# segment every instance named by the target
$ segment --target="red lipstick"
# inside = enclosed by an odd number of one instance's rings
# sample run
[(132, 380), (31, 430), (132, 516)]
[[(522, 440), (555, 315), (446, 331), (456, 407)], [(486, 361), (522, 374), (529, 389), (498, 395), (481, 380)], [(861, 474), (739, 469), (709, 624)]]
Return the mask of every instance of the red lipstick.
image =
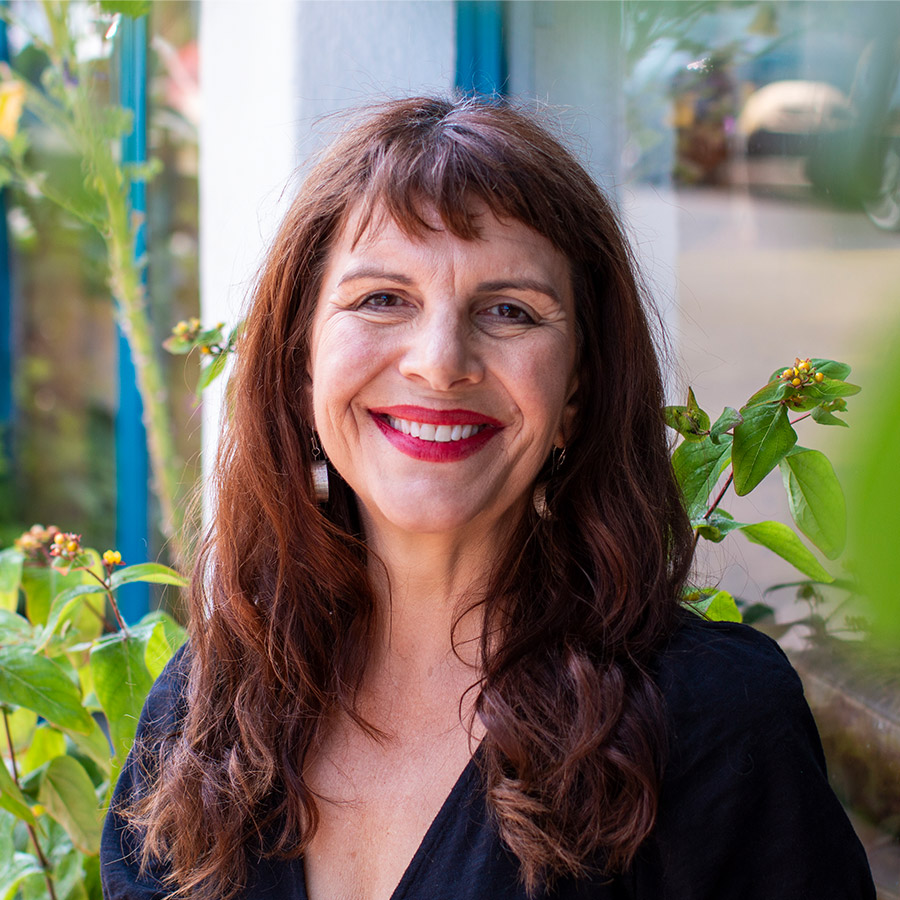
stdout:
[[(437, 410), (414, 406), (393, 406), (370, 410), (373, 420), (391, 444), (406, 455), (419, 460), (434, 462), (450, 462), (462, 460), (476, 453), (498, 433), (503, 426), (498, 420), (480, 413), (462, 409), (448, 410)], [(483, 426), (479, 431), (467, 438), (445, 442), (423, 440), (393, 428), (389, 423), (388, 416), (436, 426), (471, 425)]]

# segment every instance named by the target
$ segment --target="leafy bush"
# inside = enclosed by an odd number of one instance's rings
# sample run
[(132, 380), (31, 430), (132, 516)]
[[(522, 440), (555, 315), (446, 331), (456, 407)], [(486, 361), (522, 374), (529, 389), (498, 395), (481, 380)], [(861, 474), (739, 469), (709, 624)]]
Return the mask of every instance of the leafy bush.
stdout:
[[(807, 577), (798, 586), (814, 599), (818, 585), (835, 584), (835, 579), (789, 525), (775, 521), (743, 524), (720, 506), (730, 487), (740, 496), (750, 494), (775, 467), (779, 467), (794, 524), (827, 559), (835, 560), (846, 544), (847, 518), (844, 494), (829, 459), (822, 452), (800, 446), (794, 426), (805, 419), (824, 426), (848, 427), (837, 414), (847, 411), (847, 397), (857, 394), (861, 388), (845, 381), (851, 370), (847, 364), (825, 359), (796, 358), (793, 365), (777, 369), (764, 386), (754, 393), (740, 409), (726, 407), (715, 422), (699, 405), (691, 389), (684, 405), (666, 407), (666, 421), (683, 439), (673, 453), (672, 462), (695, 533), (695, 545), (702, 539), (717, 543), (735, 531), (779, 555)], [(731, 594), (714, 588), (689, 588), (685, 599), (690, 607), (713, 618), (741, 620), (741, 614)]]
[(120, 587), (137, 581), (182, 586), (185, 579), (167, 566), (151, 563), (123, 567), (118, 551), (102, 553), (82, 546), (80, 536), (36, 525), (0, 554), (0, 714), (3, 720), (2, 740), (6, 765), (0, 765), (0, 899), (48, 897), (52, 900), (101, 900), (98, 850), (103, 815), (119, 771), (134, 739), (138, 716), (152, 682), (187, 635), (171, 616), (161, 611), (151, 612), (134, 626), (127, 626), (119, 612), (116, 595)]

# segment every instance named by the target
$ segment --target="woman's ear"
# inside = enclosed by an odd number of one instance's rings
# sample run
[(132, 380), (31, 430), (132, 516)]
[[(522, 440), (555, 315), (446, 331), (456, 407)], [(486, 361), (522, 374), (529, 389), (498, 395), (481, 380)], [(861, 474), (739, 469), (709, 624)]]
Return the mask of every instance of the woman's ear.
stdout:
[(578, 379), (576, 374), (572, 380), (567, 397), (566, 404), (563, 409), (561, 419), (559, 432), (554, 443), (557, 448), (562, 449), (566, 446), (573, 432), (576, 417), (578, 409), (578, 404), (576, 400), (578, 385)]

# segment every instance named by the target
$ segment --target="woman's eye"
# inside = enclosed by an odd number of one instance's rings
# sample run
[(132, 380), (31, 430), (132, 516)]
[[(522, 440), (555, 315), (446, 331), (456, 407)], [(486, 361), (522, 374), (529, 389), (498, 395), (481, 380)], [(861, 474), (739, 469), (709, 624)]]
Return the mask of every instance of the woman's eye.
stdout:
[(402, 298), (390, 292), (376, 292), (365, 297), (360, 304), (360, 308), (374, 308), (378, 309), (385, 308), (390, 308), (402, 304)]
[(535, 320), (531, 314), (520, 306), (510, 303), (499, 303), (489, 308), (487, 312), (497, 317), (513, 322), (523, 324), (534, 324)]

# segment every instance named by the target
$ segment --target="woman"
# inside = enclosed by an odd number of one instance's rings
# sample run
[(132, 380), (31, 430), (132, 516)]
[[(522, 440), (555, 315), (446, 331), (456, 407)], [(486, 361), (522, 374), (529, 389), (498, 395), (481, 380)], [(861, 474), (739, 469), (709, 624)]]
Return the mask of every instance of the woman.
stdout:
[(773, 643), (745, 627), (706, 623), (680, 610), (678, 598), (691, 558), (692, 536), (668, 462), (659, 371), (629, 252), (610, 206), (575, 159), (541, 127), (509, 107), (414, 98), (386, 104), (346, 131), (313, 169), (294, 202), (261, 274), (230, 386), (230, 414), (217, 465), (217, 507), (193, 579), (190, 641), (155, 687), (143, 715), (137, 746), (120, 779), (104, 835), (103, 876), (108, 897), (252, 897), (372, 900), (395, 898), (727, 898), (874, 898), (864, 855), (825, 780), (821, 750), (796, 677)]

